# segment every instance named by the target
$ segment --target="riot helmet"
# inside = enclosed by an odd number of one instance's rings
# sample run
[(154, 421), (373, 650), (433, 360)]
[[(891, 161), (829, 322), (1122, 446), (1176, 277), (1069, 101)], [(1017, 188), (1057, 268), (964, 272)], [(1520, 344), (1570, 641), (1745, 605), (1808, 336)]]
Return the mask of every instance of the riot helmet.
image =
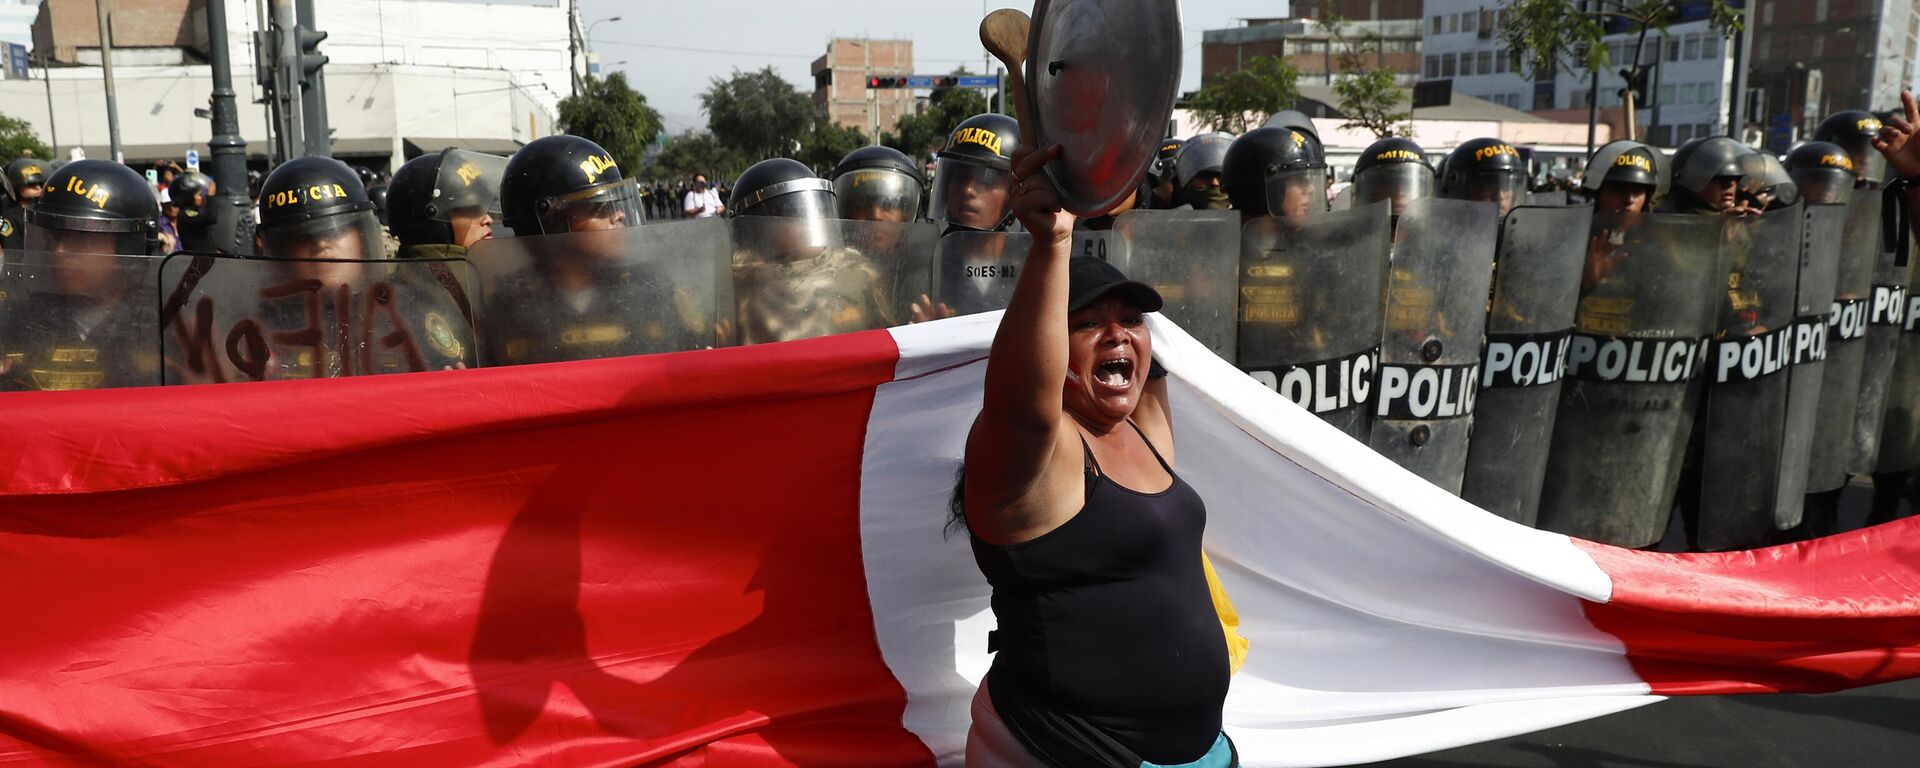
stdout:
[(1391, 213), (1397, 217), (1412, 200), (1432, 196), (1434, 186), (1434, 171), (1423, 150), (1409, 138), (1389, 137), (1375, 142), (1363, 152), (1356, 164), (1352, 183), (1353, 195), (1352, 207), (1357, 207), (1383, 200), (1391, 201)]
[(1742, 199), (1754, 207), (1766, 210), (1790, 206), (1799, 200), (1798, 186), (1779, 159), (1773, 155), (1758, 151), (1754, 151), (1739, 158), (1744, 174), (1739, 191)]
[(6, 195), (20, 205), (30, 207), (42, 196), (49, 168), (47, 163), (33, 158), (22, 157), (8, 162), (0, 176), (0, 184), (4, 184)]
[(1884, 158), (1872, 145), (1872, 141), (1882, 128), (1881, 120), (1862, 110), (1847, 110), (1832, 114), (1817, 127), (1813, 136), (1814, 141), (1827, 142), (1841, 146), (1851, 158), (1857, 179), (1857, 186), (1876, 188), (1885, 180), (1886, 167)]
[(1783, 165), (1798, 187), (1801, 197), (1811, 204), (1843, 204), (1847, 202), (1858, 177), (1852, 158), (1842, 146), (1828, 142), (1816, 141), (1803, 144), (1789, 152), (1784, 161)]
[(642, 223), (636, 179), (625, 178), (611, 155), (594, 142), (580, 137), (562, 134), (539, 138), (519, 149), (505, 165), (499, 195), (504, 223), (519, 236), (632, 227)]
[(1269, 214), (1295, 220), (1326, 212), (1325, 178), (1326, 165), (1317, 144), (1296, 130), (1276, 127), (1262, 127), (1242, 135), (1231, 144), (1223, 160), (1221, 185), (1235, 209), (1240, 210), (1244, 217)]
[(396, 171), (387, 190), (389, 231), (405, 245), (454, 245), (466, 248), (491, 237), (494, 214), (500, 210), (499, 188), (508, 160), (496, 156), (450, 148), (441, 152), (421, 155), (409, 161)]
[(1262, 126), (1290, 129), (1304, 135), (1324, 156), (1324, 147), (1311, 118), (1296, 110), (1285, 110), (1272, 114)]
[(1616, 140), (1601, 147), (1587, 162), (1581, 183), (1581, 193), (1602, 210), (1651, 210), (1656, 200), (1665, 197), (1668, 191), (1671, 170), (1664, 155), (1653, 147), (1632, 140)]
[(1220, 187), (1222, 170), (1226, 155), (1235, 138), (1231, 133), (1213, 132), (1195, 136), (1187, 140), (1180, 149), (1175, 162), (1176, 197), (1195, 209), (1226, 209), (1231, 205), (1225, 193)]
[(167, 188), (169, 204), (181, 209), (180, 216), (184, 219), (198, 218), (203, 208), (216, 192), (216, 184), (212, 178), (198, 171), (190, 171), (176, 175)]
[(766, 225), (735, 233), (745, 239), (740, 245), (761, 259), (787, 261), (817, 256), (835, 243), (836, 226), (833, 221), (836, 214), (835, 184), (817, 177), (805, 164), (789, 158), (771, 158), (751, 165), (734, 183), (727, 207), (729, 217), (763, 217), (783, 219), (778, 225)]
[(928, 217), (946, 222), (951, 227), (975, 230), (999, 230), (1010, 220), (1012, 200), (1009, 181), (1012, 155), (1019, 146), (1018, 124), (1012, 117), (987, 112), (962, 121), (951, 134), (944, 148), (937, 153), (933, 187), (929, 201)]
[(1527, 161), (1518, 149), (1505, 141), (1493, 138), (1480, 138), (1461, 143), (1443, 162), (1439, 190), (1440, 197), (1498, 204), (1502, 216), (1526, 199), (1528, 177)]
[(1722, 211), (1737, 205), (1739, 188), (1749, 168), (1742, 162), (1744, 157), (1753, 153), (1753, 149), (1729, 137), (1713, 136), (1688, 141), (1675, 151), (1673, 158), (1674, 178), (1673, 191), (1668, 203), (1673, 210), (1684, 212)]
[(1174, 178), (1177, 158), (1180, 150), (1185, 143), (1183, 139), (1170, 137), (1163, 140), (1154, 160), (1149, 168), (1149, 175), (1156, 184), (1163, 182), (1171, 183)]
[[(375, 260), (383, 256), (373, 204), (355, 172), (342, 162), (328, 157), (308, 156), (287, 161), (273, 170), (263, 182), (260, 220), (258, 228), (264, 256), (276, 258), (334, 260)], [(333, 285), (350, 281), (352, 269), (346, 266), (314, 265), (297, 268), (302, 274)]]
[(384, 228), (389, 222), (389, 187), (383, 184), (367, 188), (369, 200), (373, 203), (376, 219)]
[(45, 189), (37, 204), (25, 210), (26, 250), (73, 254), (157, 255), (160, 248), (158, 229), (159, 205), (145, 178), (124, 165), (104, 160), (84, 160), (70, 163), (45, 179)]
[(370, 190), (377, 185), (378, 179), (378, 175), (370, 169), (364, 166), (354, 165), (352, 169), (361, 182), (364, 188)]
[(918, 218), (925, 184), (914, 162), (899, 150), (883, 146), (870, 146), (855, 150), (844, 157), (831, 173), (839, 219), (912, 223)]

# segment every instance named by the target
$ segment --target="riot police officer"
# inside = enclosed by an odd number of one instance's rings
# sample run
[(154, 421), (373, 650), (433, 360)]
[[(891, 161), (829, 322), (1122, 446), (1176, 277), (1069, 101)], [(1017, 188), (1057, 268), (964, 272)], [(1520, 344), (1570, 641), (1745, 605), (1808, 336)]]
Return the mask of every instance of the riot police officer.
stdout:
[(839, 224), (832, 218), (836, 209), (835, 184), (816, 177), (803, 163), (785, 158), (773, 158), (751, 165), (736, 181), (727, 206), (733, 221), (736, 246), (733, 269), (740, 343), (750, 344), (792, 340), (889, 326), (905, 320), (895, 315), (881, 271), (864, 255), (843, 244)]
[(77, 389), (158, 384), (158, 363), (152, 354), (154, 337), (151, 296), (141, 293), (160, 249), (157, 202), (145, 179), (124, 165), (99, 159), (72, 162), (48, 177), (25, 176), (47, 182), (45, 190), (24, 213), (23, 248), (46, 265), (43, 275), (25, 275), (26, 282), (12, 286), (0, 312), (0, 389)]
[(381, 190), (388, 206), (383, 221), (399, 244), (399, 258), (460, 258), (475, 244), (492, 237), (493, 214), (499, 203), (499, 189), (506, 160), (498, 157), (454, 149), (418, 156), (398, 168), (389, 185)]
[(1865, 111), (1847, 110), (1832, 114), (1817, 127), (1813, 136), (1814, 141), (1831, 143), (1842, 147), (1853, 161), (1857, 187), (1879, 189), (1886, 174), (1886, 160), (1873, 146), (1873, 140), (1883, 127), (1881, 121)]
[(1742, 168), (1745, 173), (1739, 189), (1740, 200), (1751, 207), (1763, 211), (1773, 210), (1792, 205), (1800, 199), (1797, 185), (1778, 157), (1755, 150), (1741, 157)]
[(518, 150), (506, 164), (499, 191), (504, 223), (518, 236), (615, 229), (640, 225), (644, 217), (638, 207), (637, 181), (625, 177), (609, 152), (586, 138), (562, 134), (539, 138)]
[(1674, 179), (1672, 192), (1661, 208), (1665, 210), (1682, 213), (1712, 213), (1745, 214), (1758, 212), (1742, 202), (1739, 196), (1740, 186), (1749, 171), (1743, 159), (1753, 153), (1752, 149), (1728, 137), (1715, 136), (1691, 140), (1676, 150), (1673, 157)]
[(1232, 204), (1221, 187), (1223, 163), (1235, 137), (1223, 131), (1196, 135), (1184, 142), (1176, 157), (1175, 168), (1178, 200), (1176, 207), (1182, 206), (1198, 210), (1225, 210)]
[[(1018, 123), (1011, 117), (993, 113), (972, 116), (961, 122), (950, 135), (944, 148), (937, 152), (933, 186), (928, 207), (928, 218), (946, 222), (948, 231), (960, 230), (993, 231), (1003, 230), (1011, 221), (1010, 177), (1012, 153), (1019, 147)], [(733, 195), (741, 195), (737, 183)]]
[(1392, 216), (1400, 216), (1410, 201), (1433, 195), (1435, 173), (1423, 150), (1409, 138), (1389, 137), (1375, 142), (1363, 151), (1356, 164), (1353, 179), (1354, 207), (1384, 200), (1391, 201)]
[(188, 171), (175, 176), (168, 186), (168, 211), (175, 231), (179, 238), (178, 250), (216, 251), (209, 230), (217, 213), (206, 204), (214, 198), (217, 186), (212, 178), (197, 171)]
[(1172, 208), (1176, 205), (1175, 198), (1176, 163), (1179, 150), (1185, 144), (1183, 139), (1169, 137), (1163, 140), (1154, 161), (1149, 167), (1146, 182), (1150, 188), (1151, 196), (1146, 207), (1156, 209)]
[(855, 150), (844, 157), (831, 173), (839, 219), (887, 222), (910, 222), (919, 219), (925, 183), (913, 161), (900, 151), (886, 146), (870, 146)]
[(1502, 218), (1526, 196), (1528, 179), (1526, 161), (1517, 148), (1500, 139), (1480, 138), (1461, 143), (1443, 162), (1439, 190), (1440, 197), (1498, 204)]
[(1326, 164), (1318, 144), (1297, 130), (1278, 127), (1263, 127), (1248, 132), (1233, 141), (1223, 159), (1221, 184), (1233, 208), (1241, 212), (1241, 221), (1270, 214), (1296, 223), (1326, 210), (1325, 180)]
[(33, 207), (43, 194), (47, 171), (46, 163), (33, 158), (18, 158), (9, 162), (0, 173), (0, 185), (4, 185), (5, 196), (10, 201), (0, 206), (0, 250), (17, 250), (23, 247), (24, 225), (24, 209)]
[(1802, 198), (1810, 204), (1843, 204), (1847, 202), (1857, 179), (1856, 169), (1852, 158), (1843, 147), (1829, 142), (1813, 141), (1800, 145), (1789, 152), (1782, 164), (1795, 183)]
[(1659, 199), (1665, 196), (1670, 182), (1670, 167), (1661, 151), (1641, 143), (1629, 140), (1615, 140), (1597, 150), (1584, 169), (1580, 187), (1580, 194), (1595, 206), (1596, 211), (1644, 212), (1651, 209)]

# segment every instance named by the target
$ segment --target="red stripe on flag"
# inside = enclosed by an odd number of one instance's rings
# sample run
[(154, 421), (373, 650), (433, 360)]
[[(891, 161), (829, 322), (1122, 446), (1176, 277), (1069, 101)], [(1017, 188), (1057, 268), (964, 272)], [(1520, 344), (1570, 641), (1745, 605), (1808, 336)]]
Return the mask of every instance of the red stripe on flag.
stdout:
[(1612, 599), (1606, 604), (1584, 603), (1587, 616), (1596, 627), (1621, 639), (1636, 673), (1659, 695), (1828, 691), (1920, 676), (1920, 518), (1907, 520), (1804, 543), (1746, 552), (1682, 555), (1632, 551), (1575, 540), (1613, 580)]
[(81, 762), (213, 765), (342, 761), (367, 765), (902, 765), (931, 763), (928, 750), (899, 724), (906, 698), (877, 650), (863, 573), (858, 514), (860, 458), (874, 386), (891, 378), (897, 352), (885, 332), (763, 348), (451, 374), (162, 390), (3, 396), (43, 439), (6, 446), (0, 465), (18, 467), (0, 504), (0, 627), (0, 763), (77, 757)]

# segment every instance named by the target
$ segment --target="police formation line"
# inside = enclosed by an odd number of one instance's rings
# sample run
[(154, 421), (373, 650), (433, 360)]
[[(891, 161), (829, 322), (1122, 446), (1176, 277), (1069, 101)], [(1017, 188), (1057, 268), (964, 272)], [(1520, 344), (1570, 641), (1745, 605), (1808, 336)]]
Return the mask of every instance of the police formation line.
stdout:
[[(1239, 137), (1214, 133), (1168, 142), (1136, 191), (1109, 214), (1080, 221), (1075, 253), (1105, 259), (1160, 290), (1169, 316), (1252, 377), (1426, 479), (1500, 515), (1529, 524), (1632, 548), (1658, 544), (1679, 508), (1691, 547), (1721, 551), (1834, 532), (1837, 495), (1852, 474), (1902, 481), (1920, 464), (1920, 315), (1905, 296), (1913, 268), (1903, 223), (1884, 224), (1903, 201), (1869, 142), (1878, 127), (1866, 113), (1840, 113), (1782, 161), (1725, 138), (1695, 140), (1669, 155), (1628, 140), (1599, 149), (1575, 194), (1533, 192), (1522, 153), (1497, 139), (1466, 141), (1436, 168), (1410, 140), (1384, 139), (1365, 152), (1348, 187), (1329, 201), (1327, 163), (1310, 121), (1289, 113)], [(1011, 229), (1008, 176), (1019, 136), (1011, 117), (981, 114), (956, 127), (927, 180), (911, 158), (883, 146), (856, 150), (824, 180), (793, 159), (763, 160), (734, 181), (725, 217), (643, 225), (637, 186), (599, 145), (571, 135), (539, 138), (508, 159), (450, 148), (406, 162), (388, 186), (386, 230), (401, 243), (396, 259), (384, 256), (374, 202), (351, 168), (325, 157), (291, 160), (265, 178), (254, 247), (224, 247), (214, 212), (181, 219), (185, 251), (157, 258), (154, 198), (130, 169), (104, 161), (74, 161), (49, 174), (8, 166), (0, 294), (0, 380), (8, 390), (212, 383), (539, 363), (791, 340), (992, 310), (1008, 302), (1029, 236)], [(197, 202), (205, 190), (186, 187), (172, 195)]]

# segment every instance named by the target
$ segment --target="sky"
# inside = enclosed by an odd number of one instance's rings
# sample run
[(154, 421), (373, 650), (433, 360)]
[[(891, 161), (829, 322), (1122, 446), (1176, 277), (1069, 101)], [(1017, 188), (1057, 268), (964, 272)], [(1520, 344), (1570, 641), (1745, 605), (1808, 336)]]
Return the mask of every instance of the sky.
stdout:
[[(599, 52), (603, 72), (625, 71), (629, 81), (665, 119), (669, 133), (705, 127), (698, 98), (713, 78), (770, 65), (807, 94), (813, 90), (809, 64), (824, 53), (829, 39), (842, 36), (913, 40), (916, 66), (920, 74), (945, 73), (965, 63), (972, 71), (983, 72), (985, 52), (978, 40), (978, 22), (993, 8), (1014, 7), (1030, 11), (1032, 3), (999, 0), (745, 0), (579, 0), (582, 27), (591, 26), (590, 49)], [(1238, 18), (1287, 16), (1287, 0), (1183, 0), (1183, 92), (1199, 86), (1200, 44), (1203, 30), (1239, 26)], [(620, 21), (594, 22), (618, 16)]]

